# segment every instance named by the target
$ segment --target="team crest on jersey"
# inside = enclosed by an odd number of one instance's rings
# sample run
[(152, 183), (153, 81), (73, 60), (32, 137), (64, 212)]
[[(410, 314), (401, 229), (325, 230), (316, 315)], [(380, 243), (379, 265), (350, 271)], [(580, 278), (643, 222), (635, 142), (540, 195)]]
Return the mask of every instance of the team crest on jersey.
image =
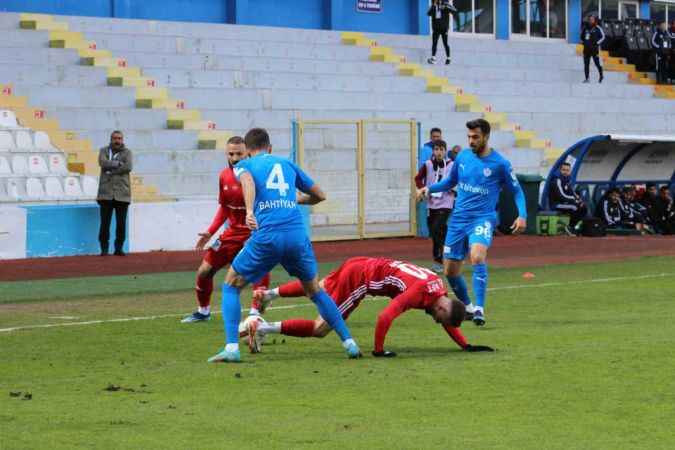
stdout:
[(484, 168), (483, 173), (485, 177), (489, 177), (492, 173), (491, 169), (489, 167), (485, 167), (487, 168)]

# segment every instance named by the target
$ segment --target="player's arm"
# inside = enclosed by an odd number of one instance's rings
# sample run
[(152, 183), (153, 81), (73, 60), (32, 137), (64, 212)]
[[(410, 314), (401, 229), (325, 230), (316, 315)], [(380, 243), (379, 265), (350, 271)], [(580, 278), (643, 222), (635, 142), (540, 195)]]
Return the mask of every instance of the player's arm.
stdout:
[(314, 205), (323, 201), (326, 200), (326, 195), (319, 185), (314, 182), (309, 175), (296, 165), (291, 162), (291, 165), (296, 173), (295, 185), (299, 192), (296, 195), (296, 202), (299, 204)]
[(212, 222), (209, 226), (206, 231), (198, 234), (199, 238), (195, 246), (196, 250), (201, 250), (204, 246), (209, 240), (220, 228), (225, 222), (227, 218), (227, 212), (225, 208), (220, 204), (219, 204), (218, 208)]
[(515, 173), (512, 168), (511, 164), (507, 162), (504, 168), (504, 178), (502, 184), (514, 195), (514, 199), (518, 210), (518, 216), (510, 228), (513, 234), (517, 234), (526, 230), (527, 212), (525, 195), (518, 181)]
[(452, 327), (448, 325), (444, 325), (443, 327), (452, 340), (461, 348), (465, 351), (470, 352), (491, 352), (495, 350), (489, 346), (473, 345), (469, 344), (459, 328)]
[(458, 170), (459, 164), (453, 163), (449, 173), (447, 177), (443, 178), (441, 181), (431, 185), (431, 186), (418, 189), (417, 194), (418, 199), (420, 199), (427, 196), (431, 193), (443, 192), (447, 192), (454, 188), (457, 184), (458, 180)]
[(392, 352), (388, 352), (384, 350), (384, 343), (388, 332), (394, 320), (403, 313), (412, 307), (410, 300), (413, 293), (406, 291), (392, 299), (388, 305), (382, 310), (378, 316), (375, 333), (374, 342), (374, 347), (373, 356), (397, 356)]
[(427, 169), (426, 164), (425, 164), (420, 167), (418, 172), (414, 178), (416, 186), (419, 190), (425, 186), (425, 181), (427, 173)]
[(242, 187), (243, 194), (246, 211), (246, 225), (253, 230), (257, 228), (257, 222), (254, 215), (254, 208), (256, 193), (256, 188), (254, 180), (249, 171), (241, 171), (238, 177)]

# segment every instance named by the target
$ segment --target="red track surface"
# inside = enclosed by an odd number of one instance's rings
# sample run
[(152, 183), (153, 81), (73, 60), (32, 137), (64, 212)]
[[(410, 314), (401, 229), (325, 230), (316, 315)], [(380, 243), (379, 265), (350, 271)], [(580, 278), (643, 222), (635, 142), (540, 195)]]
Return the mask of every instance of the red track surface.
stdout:
[[(675, 256), (675, 236), (585, 238), (560, 237), (520, 236), (516, 237), (497, 237), (490, 250), (489, 263), (495, 267), (517, 267), (580, 262), (599, 262), (646, 256)], [(110, 256), (106, 257), (88, 256), (10, 260), (0, 261), (0, 281), (32, 280), (92, 276), (118, 275), (196, 270), (202, 256), (201, 252), (186, 251), (182, 252), (155, 252), (131, 254), (125, 257)], [(340, 261), (352, 256), (364, 255), (393, 257), (401, 259), (430, 259), (431, 244), (428, 240), (416, 238), (315, 243), (315, 251), (319, 261)]]

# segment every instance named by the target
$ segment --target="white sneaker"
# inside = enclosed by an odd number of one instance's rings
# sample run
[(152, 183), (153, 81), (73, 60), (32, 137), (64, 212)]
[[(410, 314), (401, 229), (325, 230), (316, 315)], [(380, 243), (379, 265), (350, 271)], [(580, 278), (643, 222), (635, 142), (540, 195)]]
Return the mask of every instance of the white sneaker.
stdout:
[(433, 56), (429, 58), (428, 57), (427, 62), (430, 64), (435, 64), (436, 62), (436, 58)]
[(265, 335), (260, 328), (262, 324), (267, 322), (260, 316), (250, 316), (246, 319), (247, 333), (247, 341), (249, 349), (251, 353), (257, 353), (261, 352), (264, 339), (265, 339)]

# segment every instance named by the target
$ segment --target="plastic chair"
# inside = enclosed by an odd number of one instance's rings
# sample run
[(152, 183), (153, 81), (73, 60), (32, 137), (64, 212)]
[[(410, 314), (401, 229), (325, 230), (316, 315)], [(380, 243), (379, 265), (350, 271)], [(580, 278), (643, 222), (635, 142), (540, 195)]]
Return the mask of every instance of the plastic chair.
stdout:
[(45, 181), (45, 193), (47, 198), (55, 199), (59, 199), (64, 197), (64, 191), (59, 178), (55, 177), (48, 177)]
[(53, 151), (55, 150), (51, 143), (49, 137), (46, 132), (41, 131), (37, 131), (34, 136), (34, 147), (39, 150), (44, 151)]
[(26, 197), (26, 186), (24, 180), (14, 179), (9, 179), (7, 182), (7, 195), (9, 199), (16, 201), (20, 201)]
[(28, 157), (29, 163), (28, 167), (30, 174), (37, 175), (45, 175), (49, 173), (49, 170), (45, 161), (43, 157), (38, 155), (32, 155)]
[(54, 174), (67, 175), (68, 171), (65, 157), (60, 154), (56, 153), (48, 156), (49, 164), (49, 171)]
[(11, 132), (7, 131), (0, 131), (0, 151), (14, 151), (16, 148), (16, 146)]
[(45, 193), (44, 188), (40, 179), (36, 178), (28, 178), (26, 182), (26, 194), (28, 199), (35, 200), (41, 200), (45, 198)]
[(98, 179), (94, 177), (90, 176), (82, 176), (82, 185), (84, 196), (88, 198), (96, 198), (98, 194)]
[(15, 114), (11, 111), (5, 110), (0, 110), (0, 127), (2, 127), (14, 129), (19, 127)]
[(25, 175), (29, 173), (28, 164), (26, 157), (22, 155), (14, 155), (12, 158), (12, 171), (14, 175)]
[(69, 176), (64, 179), (64, 191), (65, 197), (78, 198), (83, 197), (83, 193), (81, 188), (80, 183), (77, 177)]
[(21, 130), (16, 132), (15, 137), (16, 135), (16, 145), (17, 149), (28, 151), (32, 151), (34, 148), (33, 140), (31, 136), (30, 132)]
[(4, 156), (0, 156), (0, 176), (7, 176), (12, 174), (12, 170), (10, 165), (8, 161)]

